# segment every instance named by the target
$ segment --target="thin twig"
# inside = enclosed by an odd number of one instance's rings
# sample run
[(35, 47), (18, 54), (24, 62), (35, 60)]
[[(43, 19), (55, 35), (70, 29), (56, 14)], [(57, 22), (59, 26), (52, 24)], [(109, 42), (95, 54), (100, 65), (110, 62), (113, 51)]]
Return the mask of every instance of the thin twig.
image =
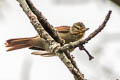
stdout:
[(110, 9), (106, 17), (105, 18), (105, 19), (101, 25), (93, 32), (85, 39), (82, 41), (86, 43), (94, 37), (105, 28), (106, 24), (108, 21), (112, 12)]
[(62, 51), (66, 51), (64, 50), (75, 48), (81, 45), (81, 46), (86, 43), (88, 43), (88, 41), (89, 41), (94, 37), (100, 32), (103, 30), (106, 25), (106, 24), (108, 21), (112, 12), (110, 9), (106, 17), (105, 18), (105, 19), (101, 25), (94, 31), (86, 38), (83, 40), (79, 40), (74, 42), (68, 43), (70, 44), (65, 44), (61, 49)]
[(89, 58), (89, 60), (92, 60), (94, 58), (87, 50), (83, 45), (89, 41), (94, 37), (100, 32), (103, 30), (106, 25), (106, 24), (110, 17), (110, 15), (112, 11), (110, 10), (107, 15), (105, 19), (101, 25), (93, 32), (85, 39), (83, 40), (84, 44), (80, 44), (79, 47), (79, 49), (84, 50), (87, 54)]
[(80, 45), (79, 48), (80, 50), (84, 50), (87, 54), (89, 58), (89, 60), (95, 59), (94, 58), (89, 52), (83, 45)]

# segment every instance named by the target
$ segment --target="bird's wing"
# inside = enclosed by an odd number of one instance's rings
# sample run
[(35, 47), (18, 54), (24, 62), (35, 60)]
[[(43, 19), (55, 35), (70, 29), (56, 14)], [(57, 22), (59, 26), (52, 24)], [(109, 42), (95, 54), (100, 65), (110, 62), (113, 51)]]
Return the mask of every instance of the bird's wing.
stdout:
[(61, 33), (66, 33), (70, 31), (70, 26), (57, 26), (59, 27), (55, 27), (58, 32)]
[[(60, 33), (68, 33), (70, 30), (70, 26), (59, 26), (54, 28)], [(36, 47), (31, 46), (33, 47), (28, 48), (34, 50), (40, 50), (45, 51), (45, 49)], [(39, 36), (38, 34), (36, 37)]]

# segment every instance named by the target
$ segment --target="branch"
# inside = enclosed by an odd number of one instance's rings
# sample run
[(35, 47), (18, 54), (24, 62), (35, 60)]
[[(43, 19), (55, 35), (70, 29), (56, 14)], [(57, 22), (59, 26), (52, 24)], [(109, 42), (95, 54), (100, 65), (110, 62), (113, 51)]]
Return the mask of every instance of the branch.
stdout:
[[(42, 26), (37, 19), (37, 18), (32, 12), (27, 4), (25, 0), (17, 0), (20, 4), (20, 5), (23, 9), (23, 10), (29, 18), (32, 24), (37, 31), (39, 35), (43, 38), (48, 41), (51, 40), (53, 40), (49, 35), (43, 28)], [(42, 33), (43, 33), (43, 34), (42, 35)]]
[[(53, 37), (54, 40), (60, 43), (61, 43), (62, 47), (64, 44), (62, 40), (58, 35), (57, 32), (53, 26), (49, 24), (50, 23), (46, 21), (48, 20), (42, 15), (42, 12), (41, 12), (35, 7), (31, 1), (32, 0), (26, 0), (27, 3), (32, 12), (36, 15), (39, 21), (44, 28), (49, 34), (52, 38)], [(71, 62), (78, 71), (80, 72), (78, 67), (77, 67), (76, 63), (70, 55), (68, 51), (65, 51), (65, 55), (66, 55), (68, 59), (70, 59)]]
[(101, 25), (94, 31), (86, 38), (83, 40), (79, 40), (74, 42), (68, 43), (70, 44), (66, 44), (60, 49), (63, 51), (65, 51), (67, 48), (67, 50), (70, 49), (75, 48), (79, 46), (83, 46), (86, 42), (87, 44), (88, 42), (89, 41), (94, 37), (100, 32), (103, 30), (106, 25), (106, 24), (108, 21), (112, 12), (110, 9), (106, 17), (105, 18), (105, 19)]
[(112, 12), (110, 9), (108, 13), (105, 18), (105, 19), (101, 25), (93, 32), (84, 40), (82, 42), (86, 43), (94, 37), (100, 32), (103, 30), (107, 23), (109, 19)]
[(27, 3), (32, 12), (37, 16), (39, 22), (40, 22), (43, 27), (55, 41), (60, 43), (62, 46), (64, 44), (64, 40), (60, 38), (57, 32), (54, 27), (50, 24), (49, 23), (46, 18), (42, 15), (42, 12), (41, 12), (35, 7), (31, 1), (32, 0), (26, 0)]
[[(37, 19), (36, 15), (34, 15), (34, 14), (31, 10), (27, 4), (25, 0), (18, 0), (18, 1), (20, 4), (21, 8), (23, 8), (23, 10), (26, 14), (30, 20), (32, 24), (42, 39), (43, 38), (45, 41), (46, 39), (46, 43), (47, 47), (46, 45), (46, 51), (53, 53), (58, 56), (59, 56), (59, 57), (71, 72), (74, 76), (76, 79), (77, 80), (85, 80), (83, 74), (82, 76), (82, 72), (81, 74), (80, 71), (75, 67), (74, 66), (71, 61), (66, 55), (65, 52), (62, 51), (61, 53), (59, 49), (60, 49), (60, 44), (58, 43), (54, 40), (53, 39), (43, 28), (43, 27), (39, 21)], [(67, 52), (69, 55), (70, 57), (69, 51)]]
[(79, 45), (79, 49), (82, 50), (84, 50), (87, 54), (89, 58), (89, 60), (95, 59), (94, 58), (89, 52), (83, 45)]
[[(107, 15), (105, 19), (101, 25), (93, 32), (84, 40), (83, 39), (84, 44), (88, 42), (89, 41), (94, 37), (100, 32), (103, 30), (106, 25), (106, 24), (110, 17), (112, 11), (110, 10)], [(87, 54), (89, 58), (89, 60), (95, 59), (94, 58), (87, 50), (86, 48), (85, 50), (85, 48), (82, 43), (80, 46), (79, 44), (79, 48), (80, 50), (84, 50)]]

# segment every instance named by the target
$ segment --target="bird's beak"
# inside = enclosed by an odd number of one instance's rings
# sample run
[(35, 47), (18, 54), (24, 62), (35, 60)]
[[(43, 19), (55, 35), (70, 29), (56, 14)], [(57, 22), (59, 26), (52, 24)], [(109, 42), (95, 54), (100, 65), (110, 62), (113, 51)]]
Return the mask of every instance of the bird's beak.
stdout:
[(83, 31), (85, 31), (89, 30), (89, 28), (84, 28)]

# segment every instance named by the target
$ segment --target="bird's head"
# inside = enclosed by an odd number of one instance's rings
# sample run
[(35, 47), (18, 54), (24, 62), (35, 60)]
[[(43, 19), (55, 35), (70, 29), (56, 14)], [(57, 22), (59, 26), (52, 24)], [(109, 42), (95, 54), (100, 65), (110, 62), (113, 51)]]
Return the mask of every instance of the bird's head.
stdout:
[(85, 33), (89, 28), (86, 28), (84, 24), (81, 22), (76, 22), (78, 23), (74, 23), (71, 28), (70, 30), (72, 34), (81, 34), (81, 35)]

